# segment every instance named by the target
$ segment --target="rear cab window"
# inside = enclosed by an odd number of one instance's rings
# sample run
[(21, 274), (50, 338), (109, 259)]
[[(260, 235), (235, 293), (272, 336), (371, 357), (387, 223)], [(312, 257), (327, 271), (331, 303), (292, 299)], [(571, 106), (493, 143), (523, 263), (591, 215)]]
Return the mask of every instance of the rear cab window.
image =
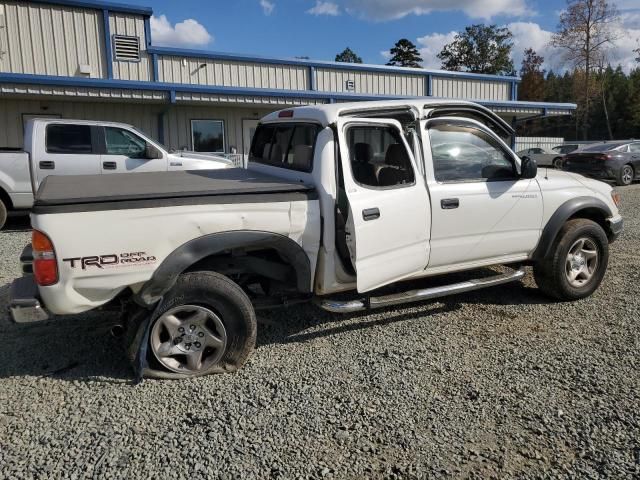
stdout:
[(254, 136), (248, 161), (282, 168), (310, 173), (313, 169), (313, 162), (314, 148), (317, 136), (321, 129), (320, 125), (309, 123), (278, 123), (274, 124), (259, 125)]
[(93, 154), (91, 127), (88, 125), (60, 124), (49, 124), (46, 128), (46, 152), (52, 154)]

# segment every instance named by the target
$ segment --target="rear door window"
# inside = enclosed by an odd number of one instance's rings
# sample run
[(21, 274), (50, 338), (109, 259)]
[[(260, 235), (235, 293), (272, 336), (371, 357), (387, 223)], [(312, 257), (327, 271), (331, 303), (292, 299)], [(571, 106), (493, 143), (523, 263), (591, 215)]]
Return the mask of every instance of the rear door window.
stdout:
[(313, 155), (316, 138), (321, 128), (319, 125), (298, 123), (299, 124), (283, 124), (261, 125), (257, 128), (252, 144), (249, 161), (298, 171), (311, 172), (313, 168)]
[(91, 154), (93, 151), (91, 136), (91, 127), (87, 125), (59, 124), (49, 124), (46, 129), (46, 149), (47, 153), (56, 154)]

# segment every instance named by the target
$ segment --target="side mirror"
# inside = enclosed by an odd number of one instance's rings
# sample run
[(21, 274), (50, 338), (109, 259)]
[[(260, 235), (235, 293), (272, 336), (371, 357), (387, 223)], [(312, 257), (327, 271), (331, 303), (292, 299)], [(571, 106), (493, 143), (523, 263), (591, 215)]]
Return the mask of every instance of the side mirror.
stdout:
[(145, 151), (145, 157), (148, 159), (161, 159), (164, 157), (163, 156), (162, 152), (152, 145), (147, 143)]
[(537, 164), (534, 160), (527, 156), (523, 156), (521, 159), (521, 173), (520, 177), (523, 179), (532, 179), (536, 177), (537, 173)]

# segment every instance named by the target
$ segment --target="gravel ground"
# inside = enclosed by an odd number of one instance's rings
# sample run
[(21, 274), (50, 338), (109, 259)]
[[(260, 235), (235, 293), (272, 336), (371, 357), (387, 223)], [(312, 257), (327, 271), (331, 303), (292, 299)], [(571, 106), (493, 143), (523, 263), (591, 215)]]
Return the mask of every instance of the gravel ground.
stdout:
[[(182, 381), (147, 381), (133, 387), (131, 371), (118, 344), (107, 334), (113, 315), (89, 315), (31, 327), (17, 327), (0, 320), (0, 478), (240, 478), (640, 478), (640, 337), (639, 333), (640, 221), (640, 185), (623, 189), (626, 233), (613, 247), (609, 272), (601, 289), (589, 300), (572, 303), (551, 303), (539, 294), (530, 275), (524, 283), (453, 297), (442, 302), (344, 317), (334, 316), (306, 306), (265, 314), (258, 335), (258, 346), (246, 367), (237, 374)], [(24, 223), (13, 221), (9, 231), (0, 232), (0, 287), (19, 275), (17, 258), (28, 237)]]

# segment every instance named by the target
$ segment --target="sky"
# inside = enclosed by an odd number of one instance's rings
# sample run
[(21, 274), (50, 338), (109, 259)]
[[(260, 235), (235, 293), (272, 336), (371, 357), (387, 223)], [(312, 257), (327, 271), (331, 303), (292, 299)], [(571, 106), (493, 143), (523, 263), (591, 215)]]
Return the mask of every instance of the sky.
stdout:
[[(408, 38), (419, 47), (425, 68), (441, 68), (436, 55), (463, 27), (476, 23), (495, 24), (508, 27), (514, 35), (514, 61), (518, 70), (524, 49), (531, 47), (545, 57), (545, 69), (559, 71), (566, 69), (561, 53), (549, 47), (549, 40), (559, 21), (559, 16), (566, 4), (564, 0), (233, 0), (130, 0), (126, 2), (153, 8), (152, 29), (153, 44), (158, 45), (286, 58), (307, 57), (316, 60), (334, 60), (336, 54), (348, 46), (363, 58), (364, 63), (383, 64), (388, 60), (388, 51), (399, 38)], [(616, 4), (620, 13), (616, 28), (618, 37), (609, 54), (613, 65), (621, 64), (626, 71), (640, 65), (635, 60), (634, 49), (640, 47), (640, 0), (609, 0)]]

